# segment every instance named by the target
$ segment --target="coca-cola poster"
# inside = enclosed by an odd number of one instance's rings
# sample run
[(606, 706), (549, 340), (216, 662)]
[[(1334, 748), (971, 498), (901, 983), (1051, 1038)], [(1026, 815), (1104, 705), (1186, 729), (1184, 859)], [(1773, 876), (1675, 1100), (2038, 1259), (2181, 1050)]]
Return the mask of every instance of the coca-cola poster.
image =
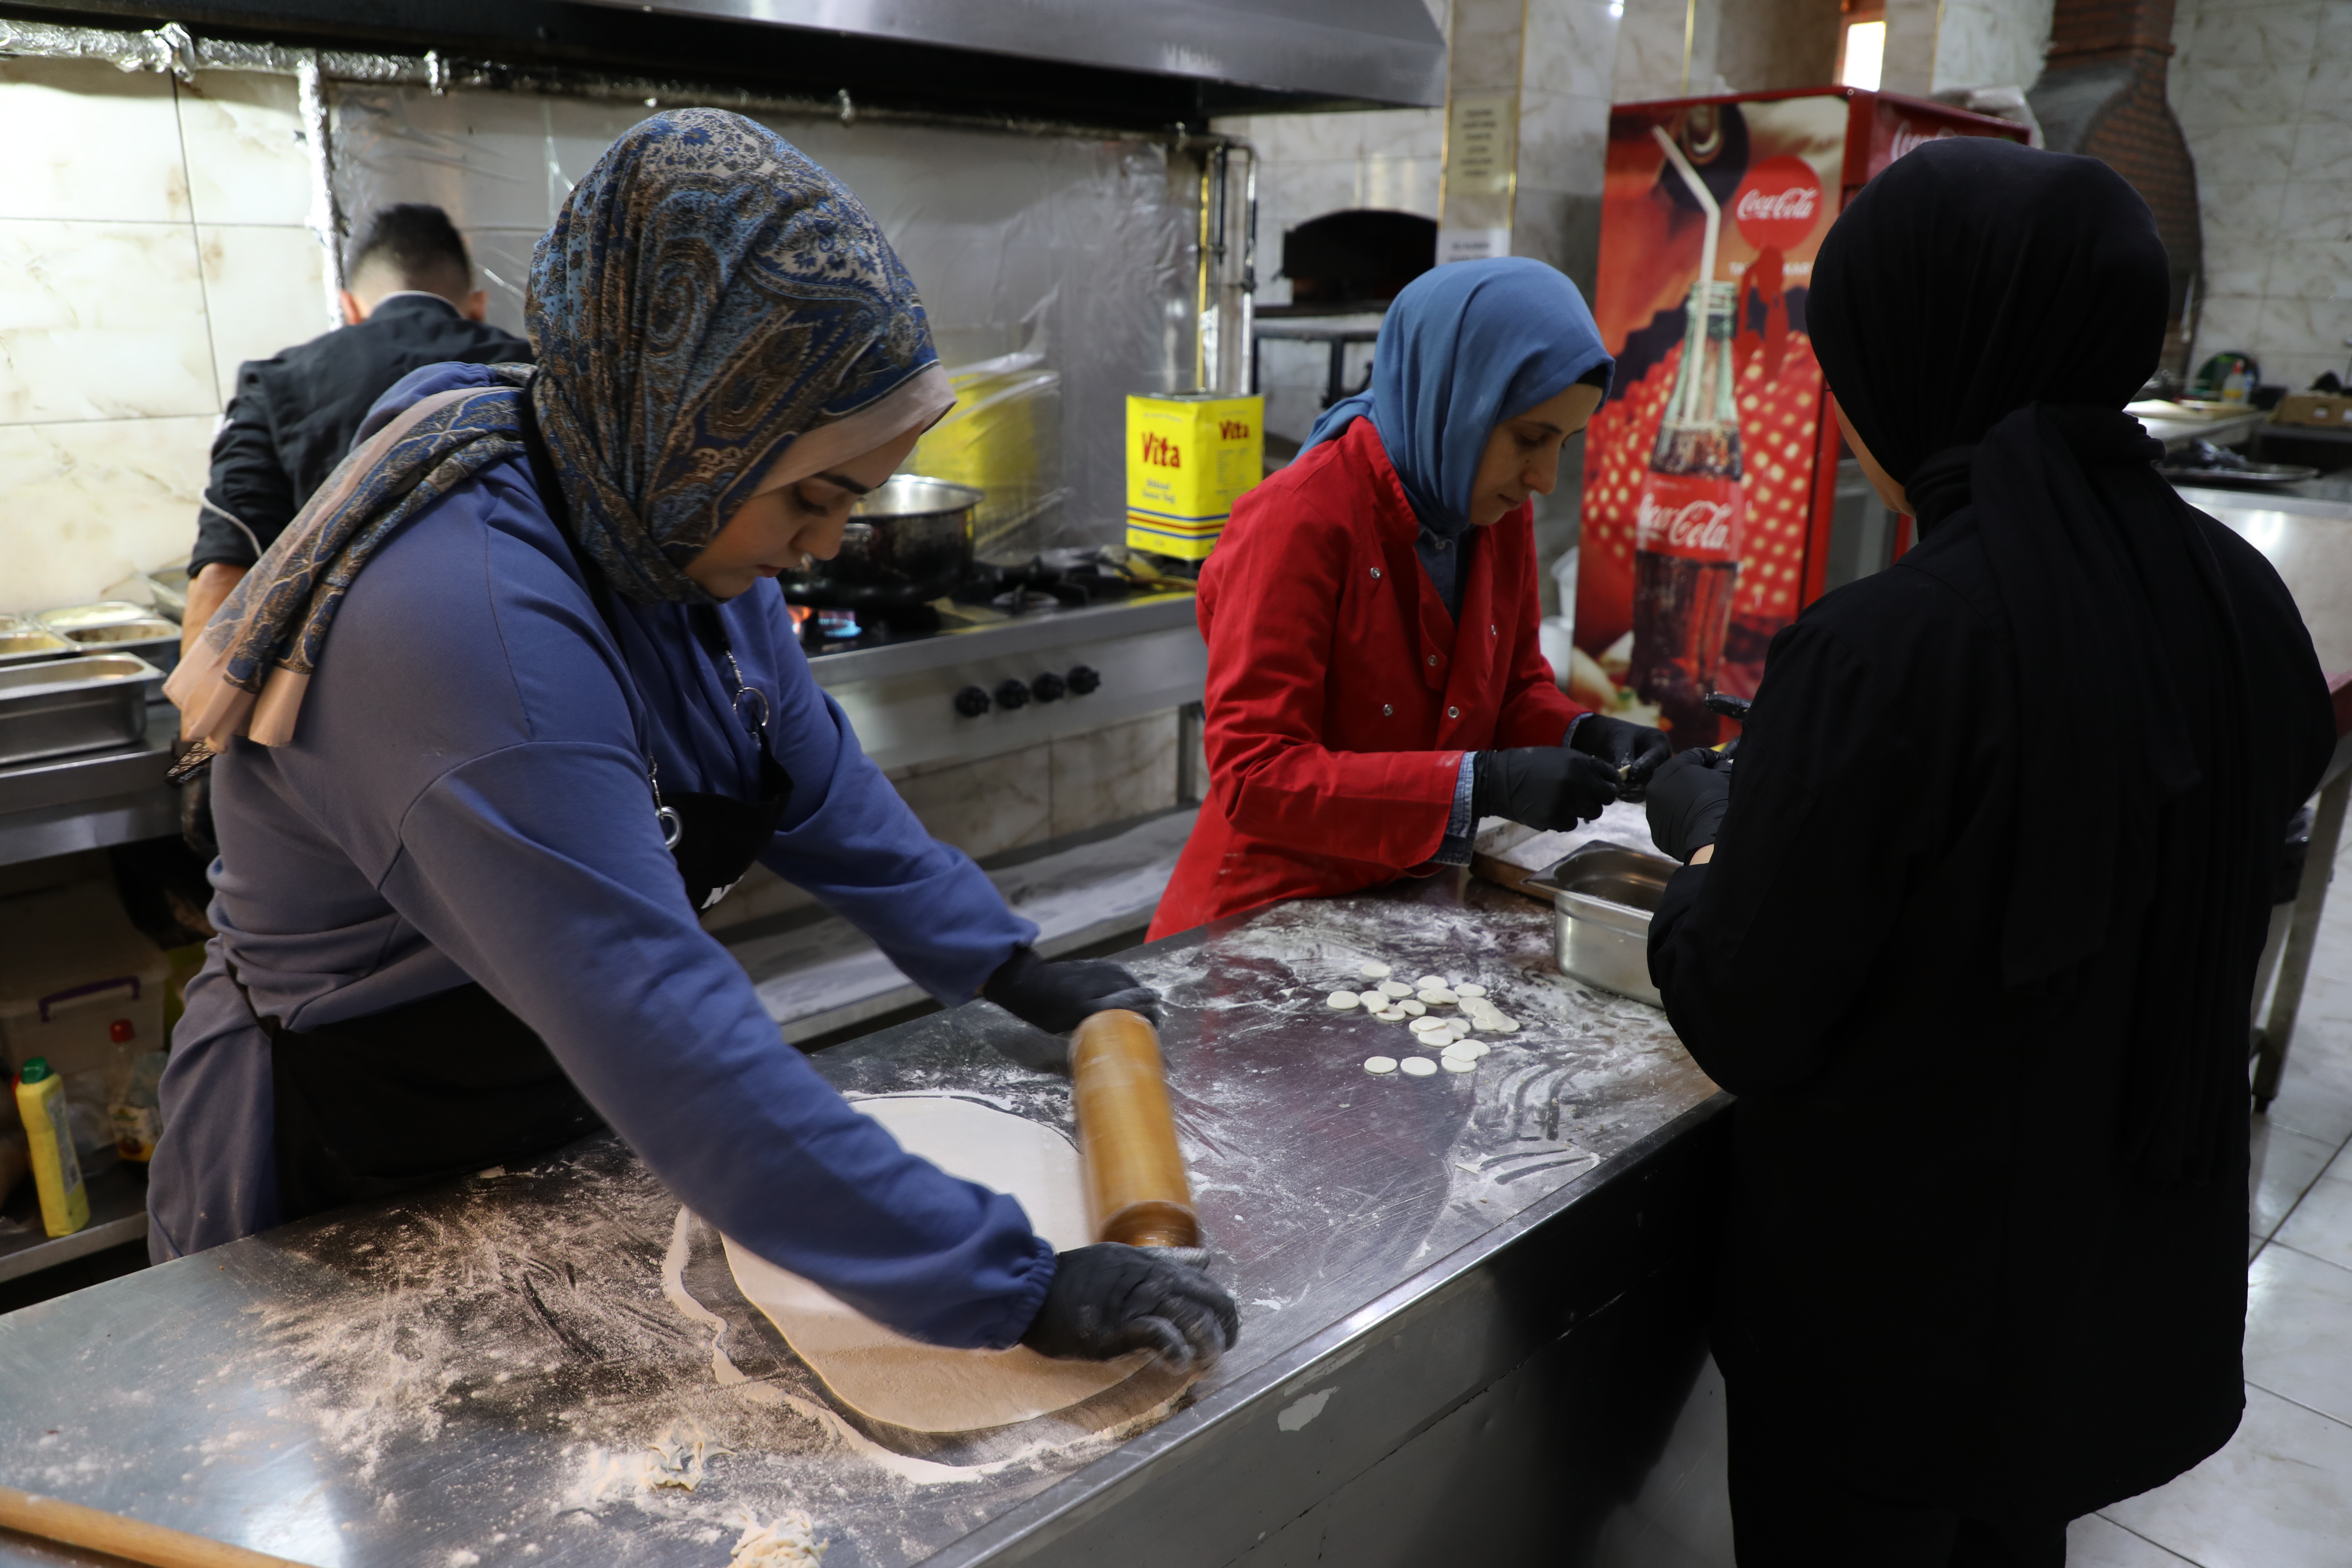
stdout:
[(1594, 314), (1618, 371), (1586, 437), (1573, 659), (1562, 680), (1580, 701), (1666, 728), (1677, 747), (1717, 742), (1737, 730), (1704, 705), (1709, 692), (1753, 696), (1771, 638), (1821, 590), (1839, 445), (1805, 326), (1805, 303), (1817, 249), (1845, 197), (1899, 153), (1942, 134), (2016, 133), (2015, 128), (1928, 103), (1843, 90), (1621, 105), (1612, 114)]

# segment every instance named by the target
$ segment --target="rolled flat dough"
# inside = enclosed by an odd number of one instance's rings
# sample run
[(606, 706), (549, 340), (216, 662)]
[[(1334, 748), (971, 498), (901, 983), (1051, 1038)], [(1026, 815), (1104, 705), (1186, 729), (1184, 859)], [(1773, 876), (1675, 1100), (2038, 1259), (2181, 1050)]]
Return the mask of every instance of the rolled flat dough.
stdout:
[[(880, 1325), (823, 1289), (726, 1238), (725, 1250), (739, 1287), (840, 1401), (871, 1419), (920, 1433), (961, 1433), (1003, 1426), (1073, 1406), (1128, 1380), (1151, 1363), (1148, 1352), (1137, 1352), (1106, 1363), (1050, 1359), (1020, 1346), (1000, 1352), (944, 1349), (914, 1341)], [(940, 1096), (907, 1095), (868, 1098), (852, 1103), (890, 1131), (903, 1147), (956, 1175), (1009, 1194), (1018, 1200), (1035, 1231), (1060, 1251), (1091, 1243), (1081, 1167), (1075, 1148), (1055, 1130), (977, 1102)]]

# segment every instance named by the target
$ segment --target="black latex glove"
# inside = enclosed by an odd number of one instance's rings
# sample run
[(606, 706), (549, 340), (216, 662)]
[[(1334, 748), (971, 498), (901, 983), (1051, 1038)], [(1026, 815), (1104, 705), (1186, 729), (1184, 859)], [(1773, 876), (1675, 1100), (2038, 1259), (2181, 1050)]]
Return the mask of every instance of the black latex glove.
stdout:
[(1580, 751), (1559, 747), (1538, 747), (1477, 752), (1474, 763), (1473, 811), (1475, 817), (1496, 816), (1540, 830), (1564, 829), (1595, 818), (1618, 795), (1615, 765)]
[(981, 995), (1040, 1029), (1054, 1035), (1066, 1035), (1096, 1012), (1115, 1009), (1133, 1011), (1158, 1024), (1163, 1018), (1158, 992), (1139, 982), (1125, 966), (1101, 960), (1046, 961), (1027, 946), (1016, 950), (982, 986)]
[(180, 828), (182, 838), (190, 850), (208, 865), (217, 856), (218, 848), (215, 835), (211, 796), (211, 773), (206, 768), (179, 784)]
[(1618, 799), (1641, 801), (1652, 774), (1672, 756), (1671, 743), (1661, 730), (1591, 712), (1576, 722), (1570, 743), (1573, 750), (1599, 758), (1615, 771)]
[(1044, 1355), (1059, 1359), (1108, 1360), (1135, 1350), (1152, 1350), (1171, 1371), (1204, 1370), (1238, 1339), (1238, 1313), (1232, 1298), (1203, 1271), (1208, 1255), (1200, 1249), (1137, 1247), (1107, 1242), (1062, 1252), (1044, 1301), (1020, 1342)]
[(1731, 796), (1730, 762), (1710, 748), (1697, 747), (1678, 753), (1652, 777), (1647, 793), (1646, 816), (1654, 842), (1661, 850), (1676, 860), (1686, 862), (1700, 848), (1716, 841)]

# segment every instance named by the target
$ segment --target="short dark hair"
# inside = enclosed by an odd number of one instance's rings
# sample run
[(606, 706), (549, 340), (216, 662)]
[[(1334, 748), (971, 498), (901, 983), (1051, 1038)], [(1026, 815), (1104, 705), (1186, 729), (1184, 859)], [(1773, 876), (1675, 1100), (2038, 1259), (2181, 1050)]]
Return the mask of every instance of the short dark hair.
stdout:
[(388, 267), (396, 273), (404, 288), (463, 295), (472, 287), (472, 268), (465, 243), (445, 211), (435, 205), (406, 203), (383, 206), (373, 214), (360, 241), (350, 253), (346, 276), (354, 279), (371, 266)]

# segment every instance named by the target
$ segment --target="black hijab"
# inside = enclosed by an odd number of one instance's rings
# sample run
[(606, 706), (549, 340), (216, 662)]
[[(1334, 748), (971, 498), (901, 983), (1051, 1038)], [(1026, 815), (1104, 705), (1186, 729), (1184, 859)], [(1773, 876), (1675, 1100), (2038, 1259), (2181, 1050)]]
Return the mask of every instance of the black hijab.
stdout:
[(2253, 737), (2241, 702), (2245, 655), (2200, 519), (2150, 468), (2163, 448), (2120, 410), (2157, 364), (2167, 316), (2167, 259), (2147, 206), (2121, 177), (2099, 161), (1974, 138), (1936, 141), (1907, 154), (1865, 186), (1823, 239), (1807, 311), (1816, 355), (1853, 432), (1910, 497), (1923, 531), (1972, 516), (2013, 637), (2020, 730), (2015, 858), (2000, 950), (2004, 990), (2066, 992), (2074, 971), (2120, 940), (2141, 944), (2125, 1131), (2142, 1174), (2163, 1181), (2222, 1179), (2229, 1116), (2245, 1116), (2247, 996), (2231, 994), (2237, 914), (2268, 865), (2247, 760)]

